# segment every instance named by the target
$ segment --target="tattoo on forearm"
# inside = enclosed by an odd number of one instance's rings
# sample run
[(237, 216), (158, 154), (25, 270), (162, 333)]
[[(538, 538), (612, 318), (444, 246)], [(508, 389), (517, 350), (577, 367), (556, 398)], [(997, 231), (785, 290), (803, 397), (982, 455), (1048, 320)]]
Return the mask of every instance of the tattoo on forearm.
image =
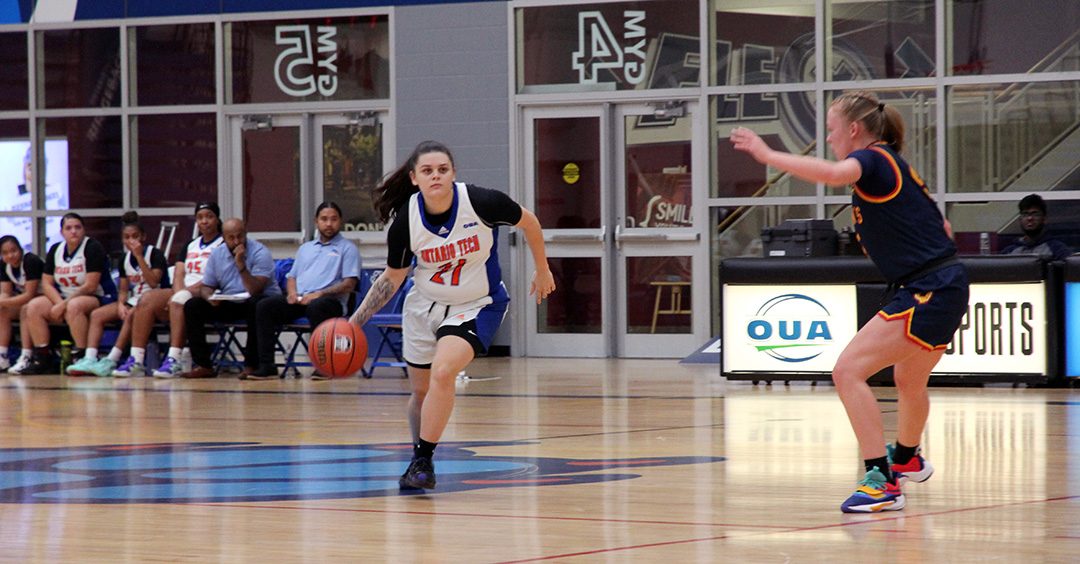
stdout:
[(353, 317), (361, 326), (370, 319), (372, 315), (382, 309), (394, 294), (395, 290), (393, 283), (387, 279), (380, 278), (374, 284), (358, 310)]

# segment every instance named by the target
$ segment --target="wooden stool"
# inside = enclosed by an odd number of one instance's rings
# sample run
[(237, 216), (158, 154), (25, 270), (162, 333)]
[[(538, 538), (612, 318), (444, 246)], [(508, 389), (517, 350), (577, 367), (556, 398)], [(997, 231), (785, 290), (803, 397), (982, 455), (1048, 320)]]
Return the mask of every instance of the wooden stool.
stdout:
[[(650, 333), (655, 333), (658, 316), (662, 314), (667, 315), (685, 315), (690, 316), (693, 310), (687, 309), (683, 309), (682, 302), (682, 289), (691, 285), (690, 281), (654, 281), (649, 284), (656, 288), (656, 295), (654, 305), (654, 310)], [(661, 309), (661, 301), (664, 288), (670, 288), (670, 296), (669, 307), (666, 309)]]

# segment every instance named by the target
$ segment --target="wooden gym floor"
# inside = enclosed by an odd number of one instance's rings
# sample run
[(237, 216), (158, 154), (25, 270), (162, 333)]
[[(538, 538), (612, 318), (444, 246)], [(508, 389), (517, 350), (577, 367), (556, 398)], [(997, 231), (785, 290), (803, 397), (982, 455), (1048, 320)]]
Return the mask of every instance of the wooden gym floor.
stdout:
[[(393, 369), (381, 369), (374, 380), (179, 381), (0, 376), (0, 561), (21, 562), (667, 562), (1065, 562), (1080, 555), (1080, 444), (1080, 395), (1072, 391), (999, 387), (931, 390), (933, 406), (924, 446), (938, 471), (929, 482), (905, 487), (909, 507), (900, 512), (847, 516), (837, 509), (861, 475), (855, 442), (832, 386), (768, 386), (722, 380), (715, 366), (687, 366), (671, 361), (496, 358), (476, 361), (460, 386), (456, 410), (435, 460), (440, 485), (430, 494), (399, 493), (395, 480), (407, 464), (406, 384)], [(896, 406), (892, 389), (877, 388), (892, 437)]]

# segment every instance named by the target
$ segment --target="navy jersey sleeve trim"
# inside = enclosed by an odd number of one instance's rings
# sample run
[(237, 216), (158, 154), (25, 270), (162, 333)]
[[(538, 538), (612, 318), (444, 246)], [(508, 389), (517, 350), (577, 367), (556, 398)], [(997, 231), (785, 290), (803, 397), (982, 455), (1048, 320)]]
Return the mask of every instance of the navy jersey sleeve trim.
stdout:
[(863, 172), (853, 188), (859, 197), (871, 203), (884, 203), (896, 197), (900, 192), (903, 180), (898, 163), (892, 155), (880, 146), (874, 146), (867, 149), (853, 152), (849, 158), (853, 158), (858, 161)]

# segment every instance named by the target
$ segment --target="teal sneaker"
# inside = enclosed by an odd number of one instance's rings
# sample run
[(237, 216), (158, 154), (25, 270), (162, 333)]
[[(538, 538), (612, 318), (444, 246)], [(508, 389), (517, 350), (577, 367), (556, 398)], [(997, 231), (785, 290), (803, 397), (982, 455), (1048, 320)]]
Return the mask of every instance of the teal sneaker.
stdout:
[(112, 372), (116, 368), (117, 362), (105, 356), (104, 358), (98, 359), (96, 363), (91, 367), (90, 371), (95, 375), (101, 377), (107, 377), (112, 376)]
[(876, 466), (867, 472), (854, 493), (842, 503), (841, 510), (846, 513), (871, 513), (885, 511), (896, 511), (904, 508), (906, 501), (899, 486), (886, 481), (884, 474), (883, 475)]
[(71, 365), (66, 368), (65, 373), (70, 376), (90, 376), (94, 375), (93, 368), (98, 359), (91, 359), (87, 357), (83, 357)]

